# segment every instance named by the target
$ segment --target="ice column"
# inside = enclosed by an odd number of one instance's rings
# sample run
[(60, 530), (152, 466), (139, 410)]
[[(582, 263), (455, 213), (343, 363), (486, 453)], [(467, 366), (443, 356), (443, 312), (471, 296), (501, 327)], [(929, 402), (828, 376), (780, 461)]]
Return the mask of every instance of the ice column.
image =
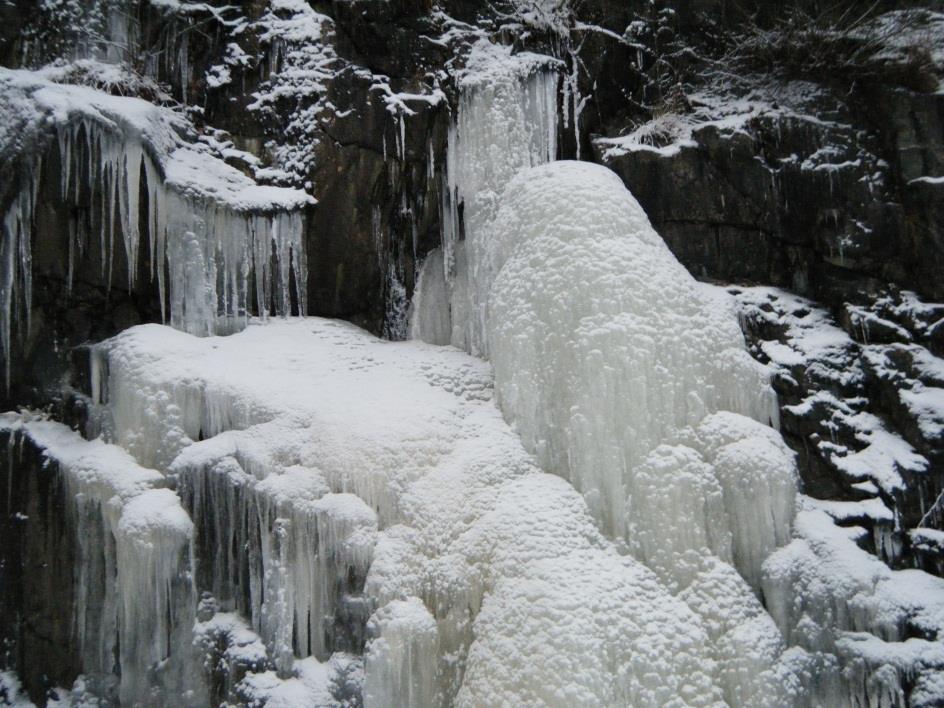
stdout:
[(429, 660), (439, 654), (437, 623), (423, 603), (416, 597), (406, 600), (398, 600), (388, 604), (374, 614), (369, 630), (376, 636), (369, 646), (365, 665), (366, 681), (365, 690), (365, 706), (436, 706), (436, 662)]
[[(559, 79), (550, 58), (533, 55), (512, 55), (510, 47), (495, 45), (483, 40), (475, 46), (469, 59), (469, 68), (460, 80), (460, 96), (456, 122), (450, 129), (442, 198), (443, 247), (442, 262), (450, 301), (429, 297), (430, 289), (414, 304), (413, 319), (428, 322), (451, 319), (451, 343), (476, 354), (485, 354), (485, 303), (494, 265), (489, 259), (487, 230), (505, 185), (520, 169), (549, 162), (557, 157), (557, 100)], [(425, 338), (427, 332), (413, 324), (413, 333)], [(438, 325), (429, 335), (437, 340), (441, 331)], [(446, 309), (446, 314), (428, 312), (437, 309)]]

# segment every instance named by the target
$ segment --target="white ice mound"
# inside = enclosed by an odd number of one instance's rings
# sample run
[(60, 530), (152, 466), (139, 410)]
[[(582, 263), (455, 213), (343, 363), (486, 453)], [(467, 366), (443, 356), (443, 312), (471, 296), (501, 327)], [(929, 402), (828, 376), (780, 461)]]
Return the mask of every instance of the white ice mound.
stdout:
[(108, 363), (104, 399), (118, 422), (113, 435), (140, 457), (172, 470), (193, 522), (198, 590), (210, 589), (223, 608), (241, 613), (286, 673), (309, 653), (324, 659), (345, 649), (339, 620), (365, 604), (370, 636), (366, 649), (365, 706), (446, 705), (710, 705), (726, 695), (721, 668), (699, 616), (637, 560), (619, 555), (598, 529), (581, 495), (563, 478), (541, 473), (494, 405), (489, 364), (454, 349), (415, 342), (383, 342), (349, 325), (311, 318), (254, 325), (230, 337), (200, 338), (155, 325), (131, 328), (101, 347)]
[(674, 441), (678, 432), (717, 410), (729, 410), (765, 423), (774, 417), (775, 401), (764, 370), (748, 356), (735, 316), (704, 291), (669, 251), (634, 198), (610, 170), (586, 163), (557, 162), (520, 172), (507, 186), (489, 235), (490, 265), (479, 274), (494, 278), (490, 288), (488, 319), (489, 348), (502, 409), (545, 469), (569, 478), (584, 495), (606, 532), (616, 538), (627, 537), (633, 472), (659, 444)]

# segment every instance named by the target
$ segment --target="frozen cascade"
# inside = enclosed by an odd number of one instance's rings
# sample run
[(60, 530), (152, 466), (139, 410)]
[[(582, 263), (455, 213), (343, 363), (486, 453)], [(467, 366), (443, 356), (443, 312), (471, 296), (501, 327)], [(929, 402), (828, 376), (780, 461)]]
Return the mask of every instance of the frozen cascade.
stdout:
[[(580, 163), (558, 163), (526, 169), (554, 158), (554, 154), (516, 150), (495, 149), (510, 124), (512, 134), (523, 120), (535, 136), (556, 122), (556, 102), (542, 104), (547, 113), (527, 111), (534, 89), (516, 78), (531, 58), (486, 64), (479, 77), (498, 100), (477, 85), (474, 55), (463, 83), (459, 114), (450, 136), (442, 254), (433, 251), (422, 268), (412, 313), (411, 332), (431, 343), (443, 343), (445, 323), (451, 320), (451, 343), (493, 360), (499, 405), (543, 467), (573, 482), (606, 532), (620, 547), (642, 560), (709, 625), (717, 678), (728, 701), (738, 704), (778, 703), (799, 692), (794, 676), (810, 658), (802, 653), (785, 654), (779, 631), (743, 580), (759, 592), (764, 558), (790, 539), (797, 476), (792, 454), (768, 423), (777, 423), (777, 405), (765, 371), (747, 354), (732, 306), (702, 289), (674, 258), (617, 177), (605, 169)], [(433, 270), (443, 260), (443, 279)], [(479, 45), (476, 52), (502, 50)]]
[[(125, 451), (97, 440), (88, 442), (62, 424), (5, 413), (0, 420), (0, 432), (12, 436), (11, 450), (27, 441), (38, 449), (61, 476), (75, 533), (77, 565), (72, 585), (74, 591), (76, 640), (87, 684), (100, 696), (113, 696), (126, 705), (159, 705), (172, 698), (180, 705), (200, 705), (195, 692), (200, 688), (193, 655), (189, 651), (195, 604), (191, 564), (193, 527), (174, 492), (163, 487), (165, 478), (156, 471), (139, 467)], [(18, 473), (10, 467), (5, 474)], [(121, 671), (116, 675), (116, 658)]]
[(184, 506), (194, 519), (200, 550), (197, 569), (200, 586), (211, 592), (225, 611), (237, 610), (249, 619), (269, 650), (279, 671), (289, 676), (294, 656), (328, 659), (334, 649), (357, 650), (360, 638), (346, 636), (341, 618), (361, 593), (370, 563), (377, 523), (376, 515), (356, 495), (330, 493), (322, 477), (310, 470), (288, 467), (283, 474), (272, 475), (260, 480), (245, 472), (238, 461), (238, 443), (233, 436), (222, 435), (215, 443), (232, 442), (234, 449), (223, 457), (215, 444), (208, 463), (204, 446), (193, 446), (173, 464)]
[[(319, 611), (318, 588), (309, 586), (292, 544), (308, 542), (301, 552), (317, 564), (326, 557), (330, 567), (316, 571), (331, 584), (349, 564), (369, 563), (364, 591), (367, 628), (365, 699), (368, 706), (425, 704), (602, 705), (712, 705), (727, 693), (703, 621), (638, 561), (619, 554), (597, 529), (582, 497), (562, 478), (541, 473), (493, 404), (489, 365), (456, 350), (414, 342), (384, 343), (349, 325), (310, 318), (259, 324), (225, 339), (200, 339), (156, 325), (134, 327), (104, 345), (106, 400), (113, 413), (127, 413), (125, 440), (164, 439), (164, 452), (193, 516), (198, 588), (217, 592), (222, 606), (240, 608), (241, 598), (272, 604), (275, 626), (263, 628), (264, 609), (252, 623), (287, 647), (285, 628), (292, 627), (294, 661), (287, 677), (288, 655), (283, 655), (283, 681), (307, 667), (306, 651), (315, 651), (317, 626), (301, 629), (306, 596), (312, 619)], [(262, 583), (239, 586), (246, 571), (227, 554), (249, 538), (248, 563), (260, 564), (263, 552), (279, 560), (269, 568), (247, 571)], [(342, 588), (340, 611), (352, 615), (358, 599)], [(341, 513), (335, 527), (335, 537), (322, 538), (327, 514)], [(293, 529), (313, 519), (318, 519), (296, 540)], [(206, 548), (225, 550), (208, 558)], [(309, 648), (298, 641), (307, 630)], [(153, 442), (138, 449), (158, 450)]]
[[(121, 247), (128, 288), (135, 284), (142, 242), (147, 238), (151, 278), (156, 281), (165, 318), (175, 327), (200, 335), (228, 333), (244, 326), (251, 313), (291, 315), (294, 300), (301, 315), (306, 313), (307, 269), (301, 209), (314, 200), (299, 190), (260, 186), (207, 151), (204, 146), (184, 144), (176, 134), (186, 128), (178, 115), (137, 99), (116, 97), (85, 87), (55, 84), (29, 72), (2, 70), (0, 85), (31, 103), (38, 116), (49, 116), (60, 165), (59, 196), (64, 204), (89, 215), (92, 234), (70, 219), (68, 283), (72, 283), (74, 263), (79, 254), (96, 252), (104, 282), (112, 284), (117, 251)], [(8, 377), (13, 325), (24, 337), (29, 325), (31, 243), (34, 207), (44, 166), (35, 157), (20, 191), (4, 215), (0, 275), (0, 341)], [(37, 117), (34, 128), (41, 141), (49, 126)]]
[[(382, 342), (350, 325), (313, 318), (247, 323), (249, 312), (290, 314), (305, 271), (299, 210), (308, 198), (248, 182), (200, 147), (176, 144), (156, 123), (129, 117), (124, 99), (95, 97), (94, 113), (56, 122), (63, 200), (69, 207), (92, 204), (91, 233), (71, 232), (69, 262), (97, 247), (107, 278), (126, 261), (129, 287), (145, 248), (172, 326), (137, 326), (94, 348), (91, 381), (105, 439), (87, 442), (59, 424), (6, 414), (0, 432), (42, 448), (62, 473), (77, 532), (77, 630), (90, 692), (128, 704), (206, 704), (202, 672), (226, 704), (325, 705), (340, 702), (334, 680), (350, 673), (367, 706), (770, 705), (901, 705), (942, 683), (944, 611), (917, 596), (944, 596), (940, 581), (862, 559), (855, 532), (837, 528), (816, 501), (797, 496), (794, 458), (776, 431), (776, 408), (765, 370), (748, 358), (729, 300), (696, 283), (677, 262), (614, 174), (584, 163), (556, 162), (558, 77), (554, 60), (482, 41), (476, 45), (460, 78), (461, 100), (451, 134), (443, 197), (443, 243), (421, 266), (410, 321), (414, 342)], [(4, 221), (2, 300), (5, 355), (20, 317), (29, 322), (29, 233), (42, 167), (38, 162)], [(65, 104), (86, 93), (47, 87)], [(400, 334), (402, 307), (388, 317)]]
[(451, 312), (451, 340), (454, 345), (477, 354), (485, 354), (485, 307), (488, 279), (478, 275), (490, 266), (485, 242), (488, 224), (495, 212), (503, 188), (519, 169), (547, 162), (557, 157), (557, 98), (559, 78), (552, 58), (526, 53), (513, 55), (510, 48), (481, 40), (474, 46), (459, 82), (461, 92), (456, 121), (449, 131), (442, 204), (443, 242), (443, 268), (450, 295), (449, 303), (430, 297), (421, 297), (414, 305), (414, 318), (442, 319), (445, 315), (426, 312), (447, 307)]

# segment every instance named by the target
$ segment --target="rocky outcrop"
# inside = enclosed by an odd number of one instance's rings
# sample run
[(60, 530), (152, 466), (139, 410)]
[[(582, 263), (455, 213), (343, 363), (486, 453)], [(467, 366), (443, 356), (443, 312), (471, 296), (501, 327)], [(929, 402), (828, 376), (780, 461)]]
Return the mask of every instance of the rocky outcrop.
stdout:
[(837, 524), (861, 526), (870, 532), (861, 542), (892, 567), (917, 567), (939, 574), (944, 557), (937, 539), (942, 518), (944, 485), (944, 407), (944, 370), (941, 359), (929, 352), (928, 324), (941, 322), (942, 307), (924, 305), (910, 293), (889, 293), (866, 307), (846, 305), (840, 326), (830, 314), (812, 302), (773, 288), (730, 288), (738, 304), (753, 356), (770, 365), (781, 408), (781, 433), (798, 455), (805, 493), (819, 499), (855, 503), (836, 506)]
[(879, 105), (893, 105), (914, 117), (923, 129), (924, 142), (918, 143), (913, 124), (867, 119), (821, 87), (806, 85), (783, 86), (784, 93), (809, 92), (800, 106), (786, 106), (773, 97), (755, 96), (743, 115), (707, 121), (693, 129), (680, 144), (622, 151), (597, 141), (596, 158), (616, 170), (641, 201), (653, 221), (677, 256), (696, 275), (730, 281), (774, 283), (834, 306), (882, 288), (886, 283), (901, 283), (932, 299), (944, 296), (939, 275), (942, 255), (940, 212), (941, 184), (915, 176), (939, 174), (932, 158), (944, 145), (944, 136), (936, 117), (944, 107), (944, 97), (915, 94), (902, 89)]

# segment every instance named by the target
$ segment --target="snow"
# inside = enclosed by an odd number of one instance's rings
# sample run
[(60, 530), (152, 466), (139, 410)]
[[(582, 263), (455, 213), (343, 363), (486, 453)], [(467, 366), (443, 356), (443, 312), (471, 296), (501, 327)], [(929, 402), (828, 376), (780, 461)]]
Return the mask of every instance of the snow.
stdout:
[(907, 63), (910, 58), (909, 53), (916, 49), (928, 51), (937, 70), (944, 70), (944, 52), (941, 48), (944, 43), (944, 13), (924, 8), (911, 8), (883, 13), (856, 29), (857, 35), (868, 39), (870, 43), (876, 47), (872, 58), (889, 62)]
[(918, 428), (920, 436), (932, 446), (944, 438), (944, 361), (930, 353), (926, 348), (919, 345), (894, 344), (889, 346), (869, 346), (864, 349), (863, 356), (872, 374), (882, 380), (893, 383), (896, 396)]
[(931, 440), (944, 438), (944, 388), (936, 387), (928, 387), (918, 383), (913, 389), (900, 391), (900, 396), (915, 418), (924, 437)]
[(247, 108), (263, 118), (269, 117), (276, 105), (280, 106), (280, 116), (288, 109), (288, 118), (279, 117), (280, 138), (269, 141), (266, 146), (276, 163), (271, 172), (278, 172), (285, 181), (296, 185), (305, 184), (314, 165), (315, 150), (321, 139), (321, 119), (330, 106), (326, 99), (330, 82), (339, 67), (340, 60), (332, 44), (333, 24), (330, 18), (313, 10), (309, 4), (300, 0), (271, 0), (258, 20), (253, 23), (261, 44), (268, 47), (268, 75), (258, 91), (252, 94), (253, 101)]
[(838, 682), (840, 692), (866, 705), (884, 691), (899, 691), (904, 676), (916, 676), (929, 666), (939, 672), (944, 666), (939, 644), (944, 628), (944, 581), (919, 570), (893, 570), (854, 543), (858, 529), (835, 526), (822, 503), (801, 496), (795, 525), (796, 539), (772, 555), (765, 565), (764, 592), (770, 612), (788, 639), (813, 652), (839, 653), (846, 665), (865, 671), (865, 677), (857, 680), (855, 668), (848, 669), (841, 675), (825, 676), (824, 681)]
[(744, 94), (731, 93), (720, 87), (703, 89), (684, 96), (693, 109), (687, 112), (664, 111), (647, 121), (635, 126), (624, 135), (598, 138), (594, 141), (606, 162), (636, 152), (648, 152), (666, 158), (675, 156), (684, 149), (694, 148), (698, 144), (694, 137), (697, 131), (707, 128), (717, 129), (724, 135), (746, 132), (751, 123), (763, 117), (779, 117), (796, 121), (820, 122), (814, 112), (805, 110), (805, 103), (819, 91), (813, 84), (795, 81), (775, 86), (766, 83)]
[(8, 706), (12, 708), (34, 708), (34, 704), (29, 699), (22, 690), (22, 686), (16, 674), (11, 671), (0, 671), (0, 700), (2, 700), (4, 706)]
[(345, 704), (338, 700), (334, 692), (335, 682), (340, 674), (356, 669), (358, 662), (354, 657), (339, 655), (330, 661), (322, 663), (311, 657), (296, 663), (296, 675), (281, 679), (274, 671), (247, 674), (236, 687), (237, 694), (241, 700), (249, 705), (263, 705), (275, 708), (327, 708)]
[(552, 32), (562, 36), (567, 36), (571, 22), (570, 0), (512, 0), (511, 4), (513, 8), (515, 17), (522, 22), (525, 26), (539, 30)]
[(944, 549), (944, 532), (936, 529), (919, 527), (911, 530), (909, 533), (914, 544), (932, 549)]
[[(860, 348), (845, 331), (836, 326), (829, 313), (809, 300), (775, 288), (739, 286), (731, 289), (748, 326), (761, 326), (782, 334), (781, 341), (767, 339), (761, 342), (760, 350), (777, 373), (794, 381), (805, 380), (812, 392), (797, 404), (785, 406), (784, 411), (798, 417), (809, 417), (815, 412), (824, 419), (827, 430), (848, 430), (855, 439), (851, 445), (841, 444), (830, 435), (813, 441), (834, 466), (847, 475), (851, 483), (871, 482), (889, 496), (905, 488), (902, 473), (921, 474), (929, 470), (928, 460), (877, 416), (865, 410), (865, 399), (842, 398), (837, 392), (863, 385), (865, 376), (859, 354), (879, 371), (892, 371), (884, 361), (885, 353), (905, 346)], [(914, 361), (933, 375), (933, 358), (921, 347), (910, 345), (906, 349), (914, 354)]]

